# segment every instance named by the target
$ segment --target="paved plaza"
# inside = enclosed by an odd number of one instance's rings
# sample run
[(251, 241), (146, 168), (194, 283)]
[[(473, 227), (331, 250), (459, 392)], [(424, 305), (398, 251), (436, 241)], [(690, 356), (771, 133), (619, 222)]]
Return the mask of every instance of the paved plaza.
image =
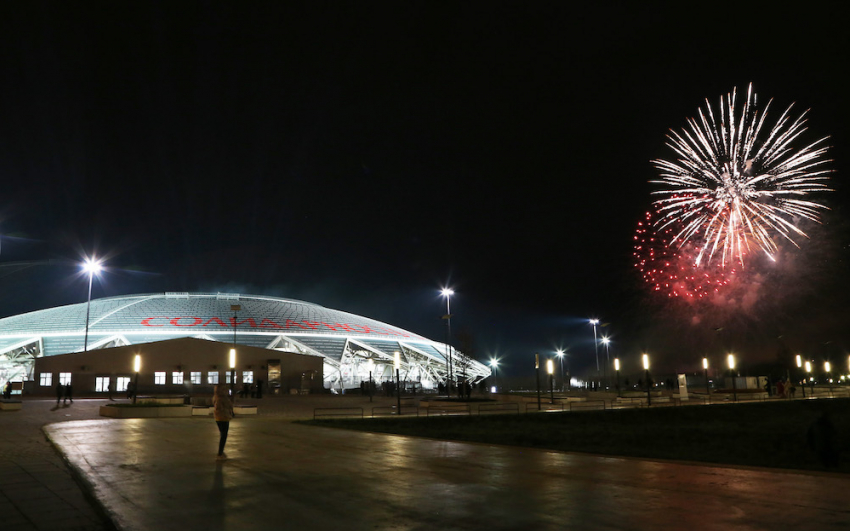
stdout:
[[(52, 461), (56, 471), (39, 471), (52, 483), (56, 474), (75, 487), (57, 455), (32, 427), (40, 422), (27, 417), (70, 421), (47, 425), (45, 431), (81, 475), (118, 529), (134, 530), (370, 529), (426, 530), (559, 529), (657, 529), (666, 527), (715, 530), (846, 529), (850, 518), (845, 489), (847, 475), (693, 464), (621, 458), (310, 427), (291, 422), (293, 417), (310, 417), (314, 406), (363, 403), (360, 397), (285, 397), (260, 400), (261, 416), (236, 418), (231, 424), (226, 461), (215, 461), (218, 432), (211, 418), (117, 420), (98, 418), (95, 409), (105, 401), (78, 401), (71, 407), (52, 411), (48, 401), (28, 400), (22, 412), (5, 412), (1, 417), (4, 453), (10, 447), (6, 427), (27, 426), (20, 434), (22, 446), (40, 448), (29, 456), (34, 465)], [(75, 526), (45, 525), (43, 520), (29, 520), (9, 529), (109, 529), (76, 488), (76, 518), (91, 518)], [(2, 485), (4, 513), (24, 502), (11, 485)], [(60, 490), (39, 504), (45, 507), (71, 497)], [(4, 471), (10, 455), (3, 453)]]

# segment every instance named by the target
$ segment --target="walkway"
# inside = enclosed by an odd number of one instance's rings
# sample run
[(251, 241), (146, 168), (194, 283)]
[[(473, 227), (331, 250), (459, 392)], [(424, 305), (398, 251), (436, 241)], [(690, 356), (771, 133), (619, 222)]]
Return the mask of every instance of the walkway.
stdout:
[(121, 528), (131, 530), (161, 530), (340, 529), (448, 530), (577, 529), (643, 530), (680, 527), (705, 530), (771, 530), (780, 525), (791, 529), (846, 530), (850, 515), (846, 499), (847, 476), (692, 465), (452, 442), (301, 426), (279, 418), (241, 418), (232, 423), (226, 462), (214, 461), (217, 431), (211, 419), (97, 420), (50, 425), (48, 433), (94, 485), (95, 491)]
[(772, 530), (778, 526), (799, 529), (846, 529), (850, 514), (846, 499), (847, 475), (716, 467), (453, 442), (309, 427), (290, 422), (290, 417), (309, 417), (313, 407), (339, 405), (363, 398), (313, 396), (262, 399), (260, 417), (239, 417), (232, 423), (227, 462), (214, 461), (218, 433), (211, 418), (111, 420), (98, 417), (97, 408), (104, 400), (77, 400), (73, 406), (55, 409), (52, 400), (25, 399), (23, 412), (0, 412), (0, 525), (3, 530), (110, 530), (113, 525), (98, 515), (40, 429), (50, 422), (46, 431), (81, 473), (118, 527), (127, 530), (176, 529), (230, 530), (277, 529), (421, 530), (604, 529), (648, 530), (668, 527), (713, 530)]

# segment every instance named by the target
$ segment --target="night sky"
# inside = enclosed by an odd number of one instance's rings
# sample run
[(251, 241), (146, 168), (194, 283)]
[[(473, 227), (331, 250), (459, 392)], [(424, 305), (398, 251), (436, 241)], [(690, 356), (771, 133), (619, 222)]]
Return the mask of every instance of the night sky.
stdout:
[[(600, 317), (613, 341), (611, 355), (631, 359), (648, 349), (671, 371), (697, 367), (702, 354), (735, 348), (752, 362), (775, 359), (781, 349), (834, 358), (850, 347), (847, 257), (850, 232), (847, 227), (848, 87), (850, 46), (841, 4), (800, 3), (792, 10), (740, 5), (645, 7), (643, 3), (493, 2), (53, 2), (0, 4), (0, 317), (86, 300), (86, 283), (72, 262), (91, 252), (107, 259), (108, 270), (94, 285), (93, 297), (165, 291), (223, 291), (296, 298), (382, 320), (440, 341), (445, 339), (443, 285), (452, 286), (453, 343), (481, 360), (500, 355), (509, 373), (530, 374), (534, 352), (549, 355), (558, 347), (568, 348), (575, 373), (595, 363), (589, 317)], [(701, 105), (751, 81), (762, 102), (774, 97), (777, 112), (795, 101), (797, 114), (810, 107), (808, 139), (830, 136), (834, 192), (823, 197), (832, 210), (788, 260), (795, 268), (765, 275), (756, 304), (719, 311), (652, 298), (634, 270), (631, 237), (651, 202), (652, 159), (672, 157), (664, 142), (668, 128), (681, 129)]]

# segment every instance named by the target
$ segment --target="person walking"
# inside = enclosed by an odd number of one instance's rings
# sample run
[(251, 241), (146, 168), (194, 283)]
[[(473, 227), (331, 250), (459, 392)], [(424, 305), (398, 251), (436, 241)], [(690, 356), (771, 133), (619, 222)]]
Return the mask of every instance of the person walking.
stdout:
[(69, 382), (65, 387), (65, 392), (63, 400), (63, 404), (64, 404), (66, 400), (70, 400), (70, 403), (73, 404), (73, 400), (72, 396), (73, 390), (71, 383)]
[(220, 437), (217, 458), (219, 460), (227, 459), (224, 450), (229, 429), (229, 423), (233, 416), (233, 404), (228, 394), (226, 385), (216, 385), (214, 389), (213, 404), (215, 420), (220, 433)]
[(57, 408), (60, 404), (60, 402), (63, 398), (65, 389), (63, 384), (59, 383), (58, 383), (56, 387), (56, 400), (57, 398), (56, 404)]

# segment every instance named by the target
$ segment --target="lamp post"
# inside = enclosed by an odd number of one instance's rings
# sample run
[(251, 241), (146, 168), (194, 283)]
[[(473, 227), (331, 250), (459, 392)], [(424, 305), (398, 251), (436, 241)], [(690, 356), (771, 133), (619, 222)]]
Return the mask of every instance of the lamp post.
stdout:
[(553, 378), (554, 372), (554, 363), (552, 359), (548, 359), (546, 364), (550, 382), (550, 403), (554, 404)]
[(497, 373), (496, 373), (498, 366), (498, 360), (494, 358), (490, 358), (489, 364), (492, 370), (494, 378), (494, 387), (498, 392), (497, 377)]
[(450, 344), (451, 336), (451, 323), (450, 298), (455, 292), (449, 288), (443, 288), (441, 293), (446, 299), (446, 314), (442, 317), (447, 321), (446, 344), (446, 348), (448, 363), (448, 373), (447, 392), (449, 396), (451, 396), (452, 390), (453, 375), (452, 360), (452, 356)]
[(610, 364), (610, 353), (609, 348), (610, 340), (607, 336), (603, 336), (602, 341), (606, 348), (606, 362), (604, 371), (604, 375), (606, 383), (606, 387), (610, 383), (607, 379), (607, 368)]
[(826, 381), (831, 384), (831, 380), (830, 376), (831, 370), (831, 365), (829, 361), (825, 361), (824, 367), (825, 369), (826, 377)]
[(539, 354), (535, 352), (535, 369), (537, 386), (538, 406), (538, 411), (542, 410), (541, 409), (541, 402), (540, 381), (539, 358)]
[(400, 352), (396, 351), (394, 353), (394, 367), (396, 376), (397, 412), (398, 415), (401, 415), (400, 390), (400, 362), (401, 364), (400, 356)]
[(87, 343), (90, 312), (90, 305), (92, 289), (93, 277), (94, 275), (99, 273), (102, 269), (102, 262), (94, 258), (87, 258), (82, 265), (83, 269), (89, 276), (86, 318), (85, 327), (84, 352), (87, 352)]
[(369, 379), (369, 383), (368, 392), (371, 403), (373, 400), (373, 378), (374, 362), (371, 358), (368, 361)]
[(647, 405), (651, 406), (650, 380), (649, 369), (650, 366), (648, 354), (644, 353), (642, 356), (643, 366), (645, 370), (645, 380), (647, 392)]
[(140, 354), (136, 354), (134, 360), (134, 364), (135, 380), (133, 386), (133, 404), (136, 404), (136, 400), (138, 388), (138, 384), (139, 374), (141, 366), (141, 358)]
[(560, 361), (561, 373), (560, 373), (562, 380), (562, 387), (561, 385), (562, 393), (566, 388), (565, 384), (565, 380), (566, 380), (564, 371), (563, 358), (565, 354), (563, 350), (556, 350), (556, 354)]
[(813, 380), (811, 375), (812, 369), (811, 362), (806, 360), (805, 364), (805, 368), (810, 384), (810, 393), (812, 397), (813, 399), (814, 397), (814, 385)]
[(229, 365), (231, 372), (231, 397), (235, 398), (234, 390), (235, 378), (236, 356), (236, 348), (231, 348), (229, 354)]
[[(796, 364), (799, 371), (802, 372), (802, 358), (800, 354), (796, 355)], [(803, 398), (806, 398), (805, 383), (803, 380), (802, 389)]]
[(702, 361), (704, 372), (705, 383), (707, 396), (710, 401), (710, 394), (709, 381), (707, 373), (708, 365), (708, 361), (707, 357), (704, 357)]
[(732, 378), (733, 388), (733, 398), (736, 403), (737, 401), (737, 393), (735, 371), (735, 359), (734, 355), (730, 353), (727, 357), (727, 361)]
[(614, 365), (616, 376), (616, 384), (617, 396), (619, 397), (621, 396), (620, 381), (620, 363), (619, 358), (614, 358)]
[(597, 379), (599, 375), (599, 367), (598, 344), (596, 327), (599, 323), (598, 319), (594, 318), (589, 320), (589, 323), (593, 326), (594, 339), (594, 343), (596, 359)]

